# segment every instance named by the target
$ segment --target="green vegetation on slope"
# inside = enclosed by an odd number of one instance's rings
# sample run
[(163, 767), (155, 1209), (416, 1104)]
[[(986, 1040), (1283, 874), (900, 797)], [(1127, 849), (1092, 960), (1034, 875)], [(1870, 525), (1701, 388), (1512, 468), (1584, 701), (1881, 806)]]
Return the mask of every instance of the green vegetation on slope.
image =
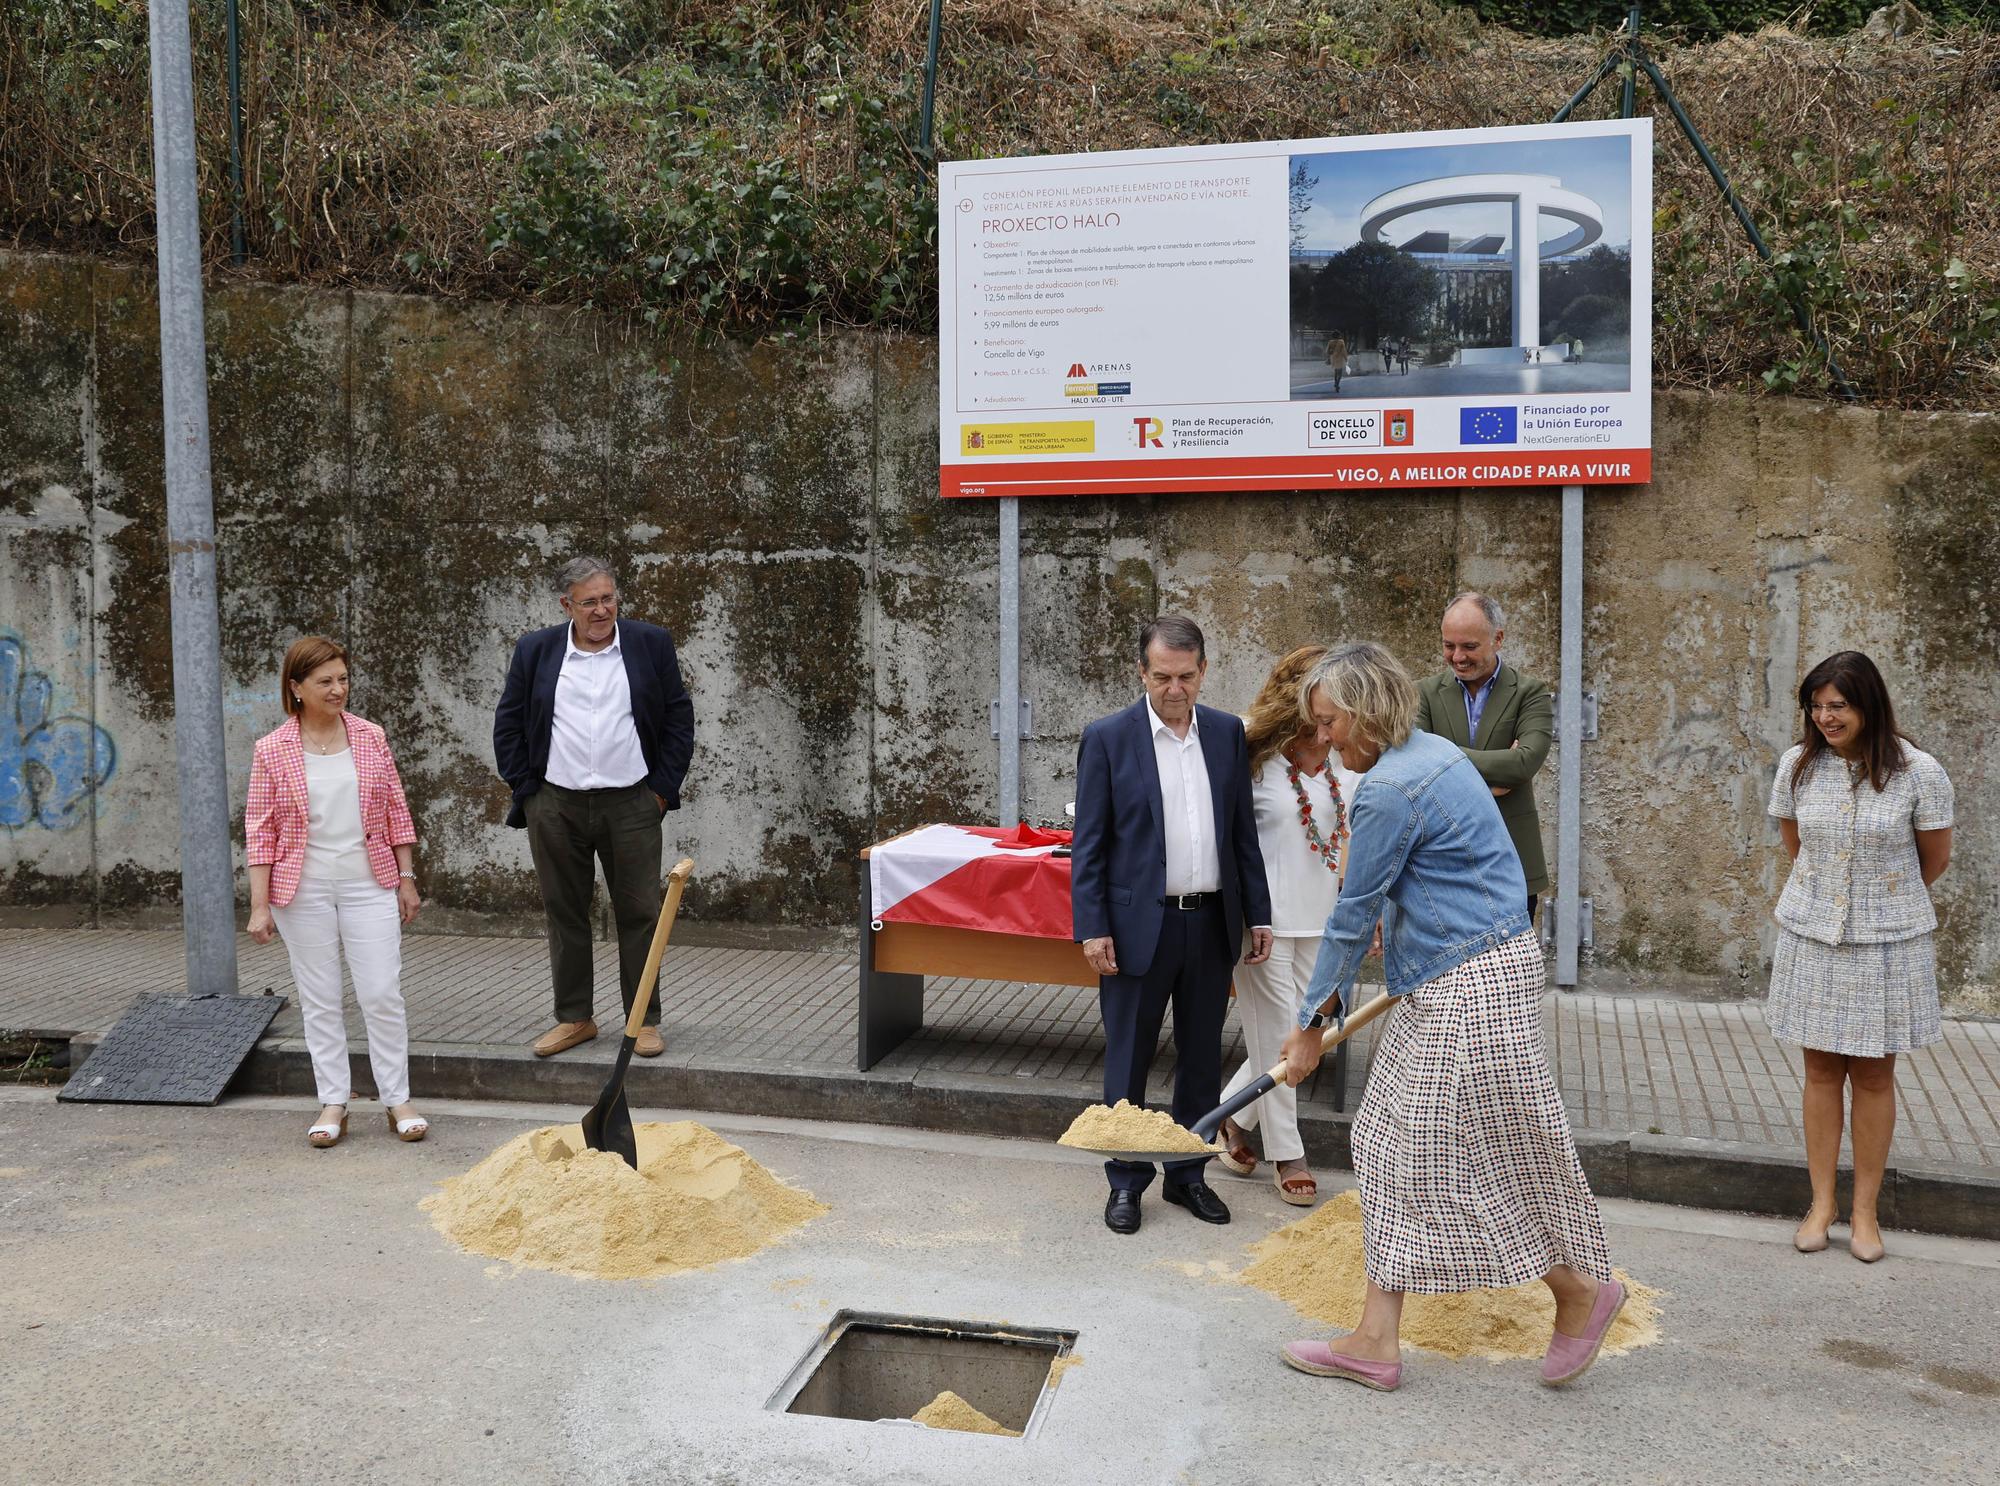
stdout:
[[(273, 279), (600, 306), (645, 323), (745, 332), (829, 324), (935, 328), (935, 210), (917, 131), (927, 0), (840, 4), (781, 0), (243, 0), (249, 273)], [(1900, 40), (1771, 30), (1654, 48), (1780, 255), (1775, 273), (1758, 264), (1658, 100), (1656, 215), (1656, 379), (1664, 384), (1824, 392), (1825, 368), (1791, 323), (1787, 292), (1815, 308), (1847, 372), (1872, 400), (1910, 406), (1994, 406), (2000, 395), (2000, 39), (1975, 26), (1930, 24)], [(1410, 0), (950, 0), (938, 99), (937, 150), (953, 158), (1522, 123), (1548, 117), (1603, 56), (1605, 34), (1534, 38), (1479, 19), (1510, 6)], [(5, 0), (0, 12), (0, 242), (129, 256), (151, 252), (146, 14), (138, 0)], [(228, 262), (229, 204), (221, 0), (195, 0), (207, 257)], [(1770, 7), (1690, 3), (1653, 5), (1704, 35)], [(1579, 3), (1514, 7), (1561, 31), (1605, 8)], [(1588, 107), (1600, 116), (1617, 106), (1609, 83)]]

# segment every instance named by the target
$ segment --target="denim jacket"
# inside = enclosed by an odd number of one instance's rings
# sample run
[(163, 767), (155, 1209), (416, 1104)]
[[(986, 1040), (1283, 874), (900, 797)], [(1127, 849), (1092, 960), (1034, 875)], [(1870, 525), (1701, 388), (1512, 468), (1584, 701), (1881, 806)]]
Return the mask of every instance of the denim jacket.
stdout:
[(1351, 836), (1347, 875), (1326, 927), (1314, 974), (1297, 1017), (1302, 1027), (1336, 989), (1344, 1007), (1379, 916), (1384, 921), (1384, 954), (1388, 994), (1403, 995), (1528, 929), (1526, 877), (1489, 788), (1458, 745), (1431, 734), (1415, 731), (1403, 745), (1385, 751), (1354, 792), (1349, 817)]

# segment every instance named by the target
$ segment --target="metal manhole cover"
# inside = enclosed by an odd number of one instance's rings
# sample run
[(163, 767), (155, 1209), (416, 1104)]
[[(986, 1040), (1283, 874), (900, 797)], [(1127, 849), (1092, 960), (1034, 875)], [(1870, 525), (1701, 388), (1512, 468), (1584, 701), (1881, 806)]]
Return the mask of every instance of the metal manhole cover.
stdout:
[(214, 1105), (284, 1003), (283, 997), (236, 995), (189, 997), (146, 994), (113, 1026), (89, 1058), (58, 1092), (60, 1102), (123, 1102)]

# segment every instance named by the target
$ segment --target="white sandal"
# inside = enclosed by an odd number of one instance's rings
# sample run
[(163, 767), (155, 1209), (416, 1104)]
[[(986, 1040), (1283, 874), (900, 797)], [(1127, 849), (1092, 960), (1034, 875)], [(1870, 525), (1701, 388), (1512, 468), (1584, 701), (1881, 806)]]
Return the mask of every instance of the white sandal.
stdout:
[(315, 1124), (308, 1129), (308, 1140), (313, 1147), (323, 1149), (337, 1145), (346, 1133), (348, 1118), (347, 1109), (343, 1104), (338, 1122), (323, 1122)]
[(407, 1142), (415, 1142), (423, 1140), (429, 1129), (428, 1121), (420, 1115), (399, 1120), (392, 1112), (384, 1112), (392, 1129), (400, 1140)]

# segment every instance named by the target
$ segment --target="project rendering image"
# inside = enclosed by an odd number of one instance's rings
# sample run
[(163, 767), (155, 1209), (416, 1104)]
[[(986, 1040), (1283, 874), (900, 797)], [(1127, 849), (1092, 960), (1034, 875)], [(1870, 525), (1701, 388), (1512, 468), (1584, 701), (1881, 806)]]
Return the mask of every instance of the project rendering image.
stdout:
[(1631, 144), (1623, 135), (1509, 143), (1371, 149), (1292, 156), (1290, 164), (1290, 397), (1296, 401), (1508, 394), (1626, 392), (1634, 387), (1634, 307)]

